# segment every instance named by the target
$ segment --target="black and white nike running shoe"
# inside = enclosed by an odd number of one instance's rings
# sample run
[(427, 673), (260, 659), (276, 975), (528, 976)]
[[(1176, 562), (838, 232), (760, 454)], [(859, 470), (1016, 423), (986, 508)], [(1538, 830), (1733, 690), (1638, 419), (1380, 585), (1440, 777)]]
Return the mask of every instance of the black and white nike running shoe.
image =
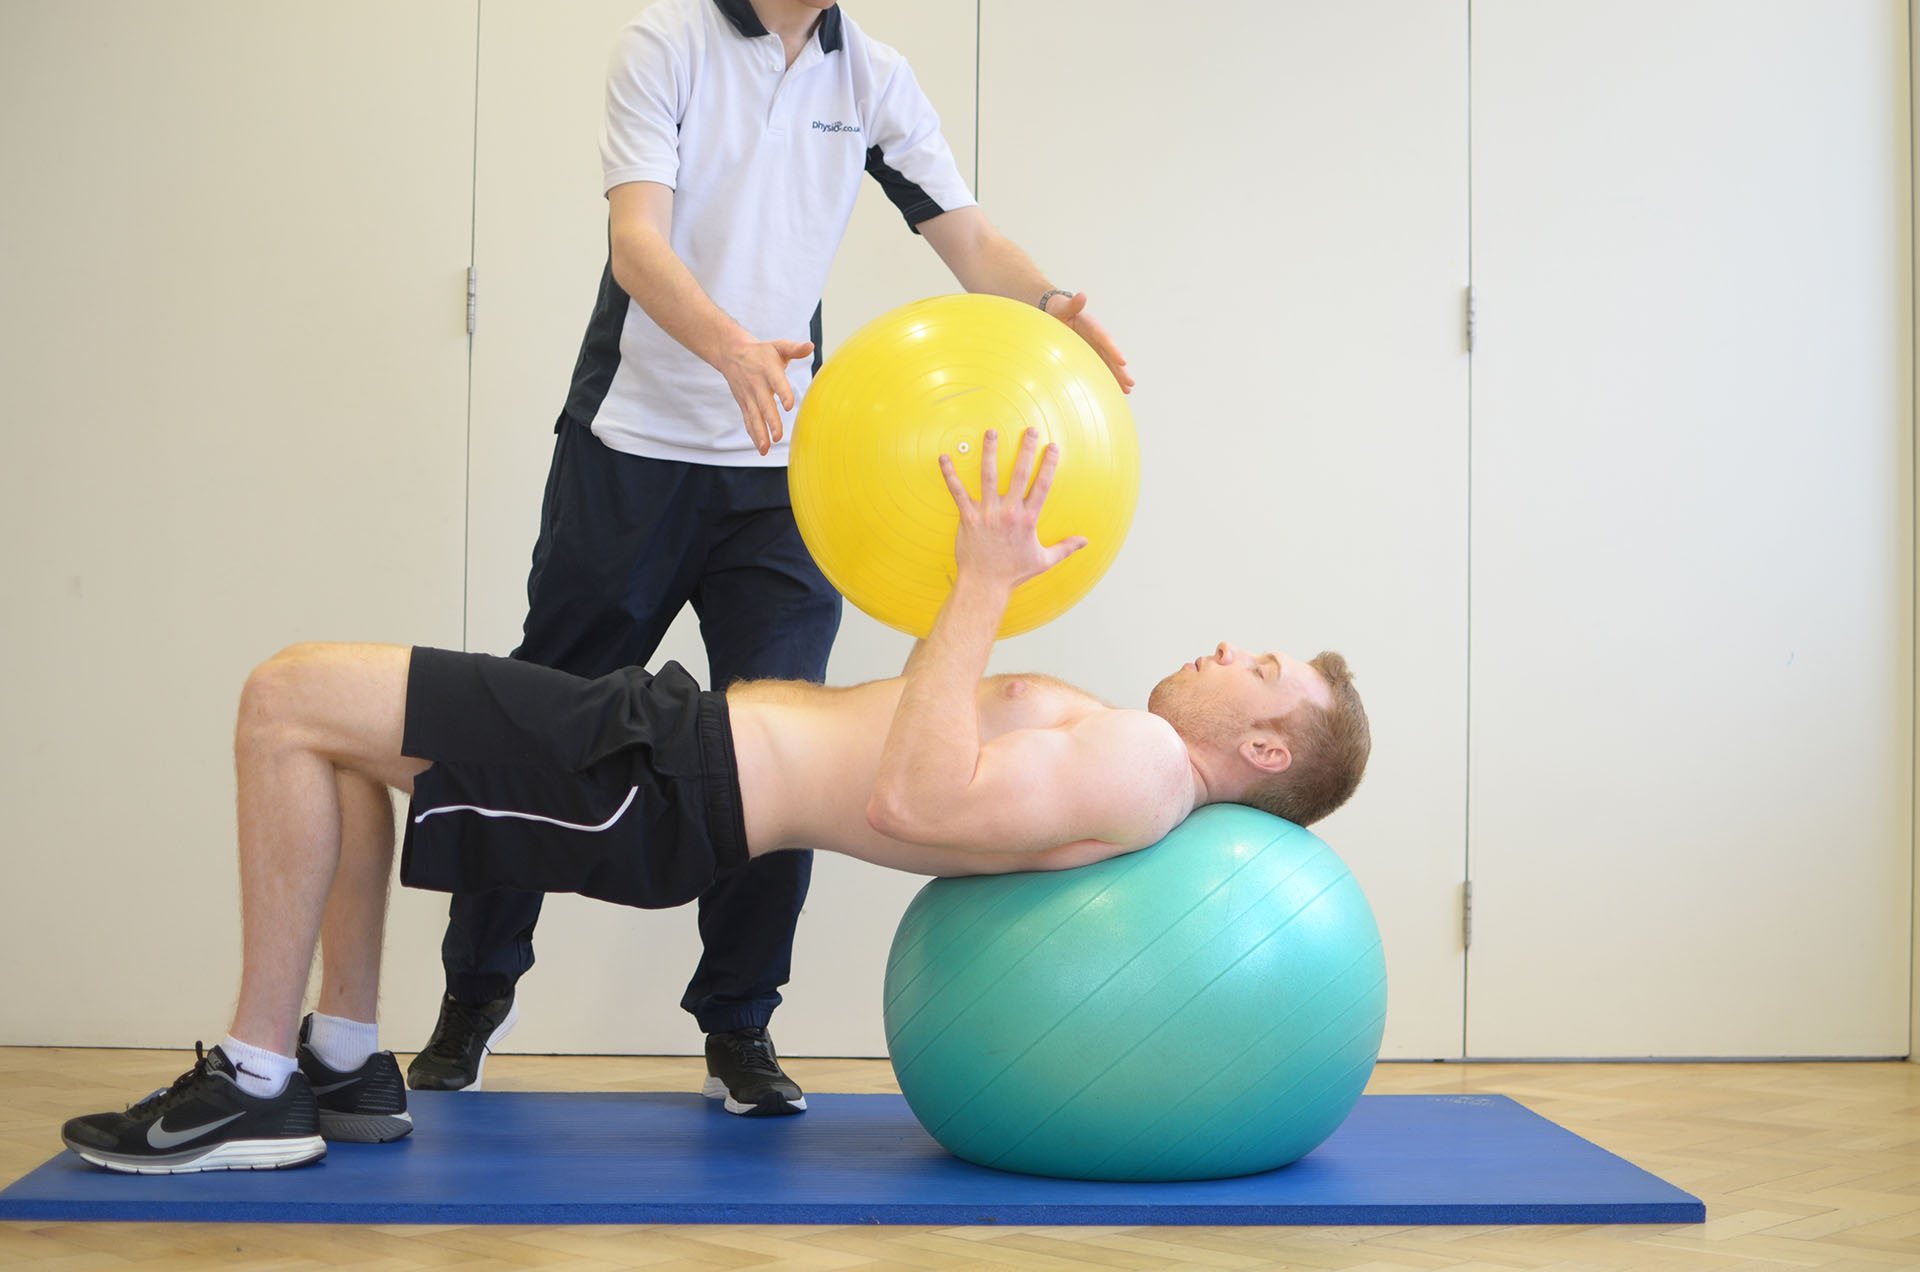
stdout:
[(301, 1023), (297, 1055), (300, 1072), (306, 1077), (317, 1103), (320, 1133), (327, 1141), (381, 1143), (398, 1139), (412, 1132), (413, 1122), (407, 1108), (405, 1089), (396, 1059), (390, 1051), (374, 1052), (355, 1072), (339, 1072), (328, 1066), (309, 1046), (312, 1018), (310, 1014)]
[(318, 1161), (327, 1151), (319, 1130), (315, 1097), (305, 1078), (296, 1071), (279, 1094), (271, 1097), (250, 1096), (237, 1085), (235, 1068), (219, 1046), (207, 1051), (196, 1041), (197, 1064), (170, 1085), (124, 1110), (70, 1119), (61, 1132), (67, 1147), (90, 1163), (114, 1171), (147, 1174), (168, 1174), (223, 1170), (281, 1169)]
[(443, 998), (435, 1027), (425, 1047), (417, 1054), (407, 1070), (407, 1084), (414, 1090), (481, 1090), (486, 1058), (517, 1023), (517, 1001), (511, 988), (503, 997), (484, 1004), (468, 1004), (448, 995)]
[(804, 1112), (808, 1106), (801, 1089), (781, 1067), (768, 1031), (761, 1026), (707, 1034), (705, 1051), (709, 1073), (702, 1090), (707, 1098), (723, 1100), (726, 1111), (741, 1116), (783, 1116)]

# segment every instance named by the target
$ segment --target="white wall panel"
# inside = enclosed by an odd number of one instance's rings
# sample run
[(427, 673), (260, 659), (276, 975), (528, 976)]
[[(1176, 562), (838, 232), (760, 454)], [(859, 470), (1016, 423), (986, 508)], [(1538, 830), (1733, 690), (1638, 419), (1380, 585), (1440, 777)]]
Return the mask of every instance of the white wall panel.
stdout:
[(1474, 267), (1480, 323), (1474, 378), (1473, 497), (1472, 835), (1476, 922), (1469, 980), (1469, 1049), (1479, 1056), (1897, 1055), (1907, 1047), (1913, 753), (1911, 266), (1906, 6), (1891, 0), (1576, 4), (1483, 0), (1474, 5)]
[(234, 705), (249, 668), (298, 639), (459, 641), (466, 382), (463, 282), (469, 248), (474, 2), (184, 0), (165, 5), (105, 0), (13, 0), (0, 9), (0, 394), (7, 458), (0, 466), (0, 527), (7, 541), (0, 612), (0, 799), (10, 812), (0, 868), (0, 1042), (179, 1046), (221, 1036), (230, 1017), (239, 953), (231, 746)]
[(1467, 372), (1462, 323), (1466, 262), (1466, 4), (1423, 0), (1170, 6), (1135, 0), (988, 0), (982, 5), (980, 197), (1000, 225), (1065, 286), (1082, 288), (1132, 363), (1143, 456), (1140, 508), (1127, 546), (1103, 584), (1064, 618), (999, 648), (995, 667), (1055, 669), (1114, 701), (1139, 703), (1157, 678), (1223, 639), (1307, 657), (1327, 647), (1347, 653), (1369, 706), (1377, 745), (1368, 777), (1353, 803), (1319, 828), (1356, 871), (1383, 925), (1390, 979), (1387, 1056), (1459, 1056), (1463, 984), (1458, 902), (1464, 868)]

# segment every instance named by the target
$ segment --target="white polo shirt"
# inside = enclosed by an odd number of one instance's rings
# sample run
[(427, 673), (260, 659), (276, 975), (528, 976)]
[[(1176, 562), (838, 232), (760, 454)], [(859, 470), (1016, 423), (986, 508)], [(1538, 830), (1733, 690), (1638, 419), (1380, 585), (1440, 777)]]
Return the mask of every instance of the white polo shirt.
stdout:
[[(601, 145), (606, 189), (632, 181), (656, 181), (675, 190), (670, 245), (714, 301), (758, 339), (814, 340), (815, 360), (788, 364), (797, 404), (818, 364), (820, 298), (865, 172), (875, 176), (911, 225), (974, 202), (912, 70), (896, 50), (867, 38), (836, 6), (824, 12), (815, 35), (789, 69), (781, 39), (765, 30), (747, 0), (659, 0), (625, 29), (611, 62)], [(606, 445), (631, 454), (728, 466), (785, 465), (785, 442), (763, 458), (754, 450), (724, 377), (660, 329), (613, 281), (609, 263), (561, 424), (585, 422)]]

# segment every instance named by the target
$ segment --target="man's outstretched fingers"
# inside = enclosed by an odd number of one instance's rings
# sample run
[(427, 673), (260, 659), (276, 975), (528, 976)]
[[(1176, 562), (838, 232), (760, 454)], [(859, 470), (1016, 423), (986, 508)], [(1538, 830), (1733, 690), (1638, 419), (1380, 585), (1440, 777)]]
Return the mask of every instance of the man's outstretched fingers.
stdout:
[(1037, 429), (1029, 428), (1022, 432), (1015, 463), (1011, 473), (1009, 493), (1021, 501), (1027, 499), (1033, 473), (1038, 434)]
[(939, 466), (950, 493), (956, 504), (964, 513), (971, 503), (971, 498), (958, 474), (953, 461), (949, 455), (942, 453), (939, 457)]
[(981, 445), (981, 490), (980, 503), (984, 506), (993, 506), (1000, 495), (997, 460), (997, 431), (988, 428), (983, 435)]
[(1046, 568), (1050, 570), (1072, 555), (1088, 545), (1088, 540), (1083, 536), (1068, 536), (1045, 549), (1047, 556)]
[(1045, 502), (1057, 468), (1059, 456), (1059, 450), (1056, 444), (1050, 443), (1042, 450), (1037, 471), (1033, 478), (1031, 489), (1028, 498), (1034, 505), (1037, 510)]

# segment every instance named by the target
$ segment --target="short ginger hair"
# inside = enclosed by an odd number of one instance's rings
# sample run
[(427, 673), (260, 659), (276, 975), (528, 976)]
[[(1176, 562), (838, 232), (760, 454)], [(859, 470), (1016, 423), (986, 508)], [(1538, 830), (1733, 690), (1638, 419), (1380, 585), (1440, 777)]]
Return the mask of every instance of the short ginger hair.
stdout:
[(1287, 743), (1292, 757), (1288, 768), (1255, 783), (1239, 801), (1305, 827), (1344, 805), (1360, 783), (1371, 751), (1370, 724), (1345, 658), (1337, 652), (1325, 651), (1308, 662), (1328, 681), (1332, 702), (1325, 709), (1313, 702), (1304, 703), (1271, 724)]

